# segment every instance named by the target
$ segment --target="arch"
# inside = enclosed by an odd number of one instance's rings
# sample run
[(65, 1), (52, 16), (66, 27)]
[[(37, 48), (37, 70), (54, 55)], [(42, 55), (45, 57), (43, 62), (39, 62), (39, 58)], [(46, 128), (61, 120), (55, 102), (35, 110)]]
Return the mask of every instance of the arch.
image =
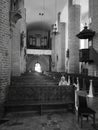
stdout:
[(49, 71), (49, 56), (47, 55), (48, 56), (44, 55), (29, 55), (27, 61), (27, 71), (31, 70), (34, 71), (35, 69), (35, 64), (38, 62), (41, 66), (41, 70), (44, 71)]

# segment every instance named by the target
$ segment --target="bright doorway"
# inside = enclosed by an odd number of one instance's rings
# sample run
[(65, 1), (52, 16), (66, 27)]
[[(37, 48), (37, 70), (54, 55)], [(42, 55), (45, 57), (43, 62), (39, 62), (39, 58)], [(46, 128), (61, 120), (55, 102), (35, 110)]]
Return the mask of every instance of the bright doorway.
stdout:
[(38, 72), (42, 72), (41, 67), (42, 66), (38, 63), (36, 63), (35, 66), (35, 71)]

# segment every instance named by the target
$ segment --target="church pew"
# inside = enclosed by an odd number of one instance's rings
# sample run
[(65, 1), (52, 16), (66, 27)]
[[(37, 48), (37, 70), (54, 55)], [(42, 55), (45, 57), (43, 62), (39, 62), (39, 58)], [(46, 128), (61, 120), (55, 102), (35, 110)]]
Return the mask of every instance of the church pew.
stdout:
[(7, 100), (5, 104), (6, 108), (16, 107), (20, 106), (19, 107), (27, 108), (26, 106), (32, 107), (32, 111), (34, 106), (38, 106), (41, 114), (44, 110), (53, 109), (57, 109), (61, 108), (60, 109), (64, 108), (65, 109), (67, 108), (72, 110), (73, 112), (74, 110), (75, 103), (74, 98), (74, 87), (71, 85), (67, 85), (65, 86), (47, 86), (39, 87), (41, 86), (33, 87), (31, 86), (27, 87), (9, 87), (9, 92), (7, 96)]

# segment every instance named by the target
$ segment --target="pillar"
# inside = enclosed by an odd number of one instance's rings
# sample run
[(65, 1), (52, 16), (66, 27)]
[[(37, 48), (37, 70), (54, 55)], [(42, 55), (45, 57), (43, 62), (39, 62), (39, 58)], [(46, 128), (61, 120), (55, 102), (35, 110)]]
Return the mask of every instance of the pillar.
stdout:
[[(95, 31), (95, 35), (93, 39), (93, 47), (96, 52), (97, 55), (98, 53), (97, 54), (98, 50), (98, 33), (97, 35), (98, 29), (98, 0), (89, 0), (89, 12), (90, 24), (89, 25), (92, 30)], [(98, 64), (96, 63), (96, 59), (95, 57), (94, 62), (93, 64), (89, 64), (89, 67), (88, 74), (94, 76), (95, 71), (96, 72), (96, 76), (98, 76)]]
[(73, 2), (71, 0), (69, 1), (68, 12), (68, 43), (69, 53), (68, 68), (68, 72), (71, 73), (79, 73), (79, 42), (80, 44), (78, 37), (77, 39), (76, 34), (80, 32), (80, 6), (78, 5), (74, 5), (70, 4)]
[(58, 33), (55, 38), (56, 38), (55, 41), (56, 45), (55, 43), (56, 55), (56, 61), (57, 71), (60, 72), (65, 72), (65, 32), (66, 24), (64, 22), (60, 22), (60, 14), (61, 14), (59, 11), (58, 16)]
[(55, 43), (56, 45), (55, 40), (55, 35), (53, 33), (52, 38), (52, 60), (51, 67), (52, 71), (56, 71), (56, 56)]
[(20, 40), (20, 72), (21, 74), (25, 72), (26, 70), (26, 9), (24, 7), (24, 0), (21, 0), (20, 5), (21, 5), (20, 9), (21, 7), (22, 18), (20, 20), (20, 36), (22, 36)]

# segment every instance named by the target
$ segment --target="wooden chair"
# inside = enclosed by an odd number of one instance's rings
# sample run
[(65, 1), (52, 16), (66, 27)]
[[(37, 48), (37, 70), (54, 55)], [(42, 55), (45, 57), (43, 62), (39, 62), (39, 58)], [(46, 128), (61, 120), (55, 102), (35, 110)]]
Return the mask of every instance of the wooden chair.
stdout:
[(78, 121), (79, 123), (79, 118), (81, 118), (81, 127), (82, 129), (83, 121), (83, 117), (86, 117), (87, 119), (87, 121), (90, 116), (93, 120), (93, 124), (95, 128), (95, 114), (96, 112), (90, 108), (89, 108), (87, 104), (87, 100), (85, 96), (78, 96), (79, 101), (78, 99), (79, 103), (78, 110)]

